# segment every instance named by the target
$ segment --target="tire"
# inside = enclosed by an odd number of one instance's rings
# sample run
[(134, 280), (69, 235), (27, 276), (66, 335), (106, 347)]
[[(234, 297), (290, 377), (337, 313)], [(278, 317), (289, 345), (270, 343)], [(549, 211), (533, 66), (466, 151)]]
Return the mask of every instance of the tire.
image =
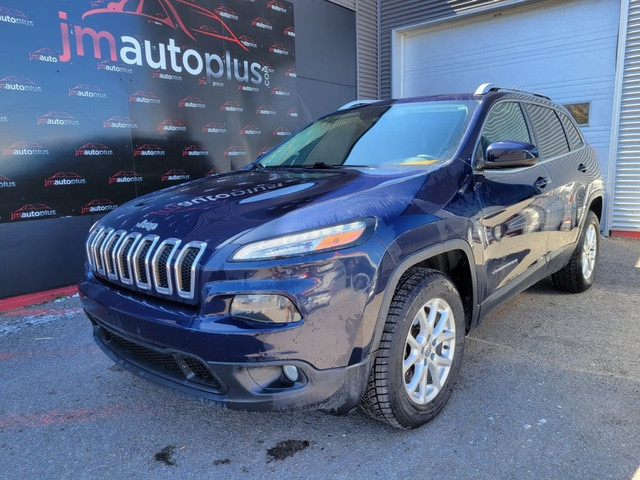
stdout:
[(422, 268), (413, 268), (403, 275), (392, 300), (365, 394), (360, 407), (371, 416), (397, 428), (416, 428), (433, 419), (442, 409), (451, 395), (461, 365), (465, 336), (465, 322), (464, 311), (458, 290), (447, 276), (438, 271)]
[(588, 211), (586, 221), (581, 233), (575, 250), (568, 264), (560, 270), (552, 275), (552, 280), (555, 287), (560, 290), (572, 293), (580, 293), (586, 291), (593, 283), (595, 278), (597, 262), (599, 254), (600, 238), (600, 232), (599, 221), (597, 217), (592, 211)]

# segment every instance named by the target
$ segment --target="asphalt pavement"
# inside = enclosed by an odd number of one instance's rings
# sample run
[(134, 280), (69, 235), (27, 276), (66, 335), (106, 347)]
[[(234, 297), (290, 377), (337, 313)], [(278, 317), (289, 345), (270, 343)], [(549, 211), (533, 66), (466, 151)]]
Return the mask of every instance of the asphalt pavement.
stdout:
[(415, 431), (399, 431), (386, 427), (357, 410), (339, 417), (316, 412), (276, 413), (249, 413), (223, 410), (140, 379), (116, 366), (96, 347), (77, 298), (68, 298), (0, 314), (0, 479), (155, 479), (174, 478), (215, 479), (393, 479), (397, 478), (640, 479), (640, 240), (603, 239), (599, 269), (594, 286), (587, 293), (575, 295), (558, 293), (547, 279), (494, 310), (468, 338), (460, 379), (447, 406), (434, 421)]

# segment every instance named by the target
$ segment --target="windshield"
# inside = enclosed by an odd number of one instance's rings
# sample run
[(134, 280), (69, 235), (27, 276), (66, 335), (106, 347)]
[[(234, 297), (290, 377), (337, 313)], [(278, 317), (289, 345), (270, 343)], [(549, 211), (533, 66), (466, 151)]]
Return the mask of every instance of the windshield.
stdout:
[(433, 165), (448, 159), (455, 153), (477, 103), (473, 101), (440, 102), (400, 104), (388, 106), (372, 106), (334, 114), (318, 120), (284, 143), (261, 158), (259, 163), (265, 167), (277, 166), (310, 167), (319, 166), (353, 166), (378, 167)]

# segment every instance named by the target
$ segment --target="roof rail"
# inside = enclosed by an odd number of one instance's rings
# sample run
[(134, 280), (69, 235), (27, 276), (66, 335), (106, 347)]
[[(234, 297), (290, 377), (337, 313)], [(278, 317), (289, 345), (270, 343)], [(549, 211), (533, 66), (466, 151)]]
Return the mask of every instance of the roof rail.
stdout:
[(488, 93), (492, 91), (505, 91), (529, 94), (549, 100), (552, 100), (548, 96), (538, 92), (534, 92), (525, 90), (517, 87), (502, 85), (494, 83), (484, 83), (479, 86), (474, 93), (476, 95), (483, 95)]
[(355, 107), (370, 104), (378, 101), (380, 100), (372, 99), (358, 99), (360, 100), (355, 100), (347, 103), (338, 108), (338, 111), (344, 110)]

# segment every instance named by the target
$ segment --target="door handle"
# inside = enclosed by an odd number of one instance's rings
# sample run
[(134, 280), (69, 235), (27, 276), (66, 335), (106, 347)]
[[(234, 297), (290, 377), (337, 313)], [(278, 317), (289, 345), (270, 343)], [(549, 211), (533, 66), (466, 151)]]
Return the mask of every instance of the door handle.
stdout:
[(547, 178), (544, 177), (540, 177), (534, 182), (534, 186), (541, 189), (546, 187), (548, 185), (549, 181)]
[(578, 170), (583, 173), (586, 173), (587, 169), (587, 167), (582, 163), (578, 165)]

